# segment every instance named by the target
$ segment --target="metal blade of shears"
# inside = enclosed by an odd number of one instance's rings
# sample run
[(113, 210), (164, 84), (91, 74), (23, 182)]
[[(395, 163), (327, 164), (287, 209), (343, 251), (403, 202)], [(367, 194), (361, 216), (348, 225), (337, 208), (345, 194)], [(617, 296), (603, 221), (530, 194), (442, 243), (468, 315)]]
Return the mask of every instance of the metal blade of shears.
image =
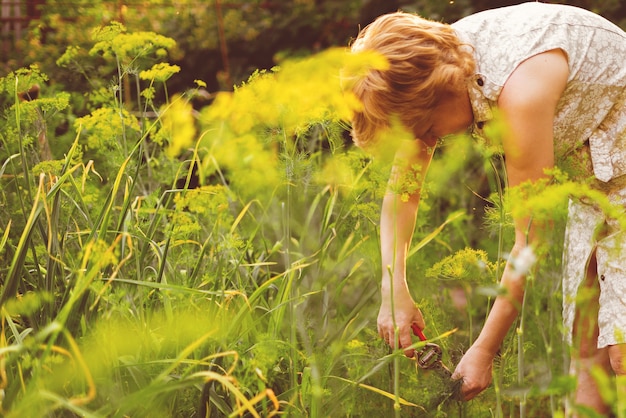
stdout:
[[(427, 342), (421, 350), (416, 351), (416, 360), (419, 367), (425, 370), (433, 370), (439, 373), (443, 377), (450, 378), (452, 374), (448, 368), (442, 363), (442, 349), (438, 344)], [(428, 340), (421, 329), (416, 324), (412, 324), (412, 329), (415, 335), (419, 337), (421, 341), (426, 341)]]

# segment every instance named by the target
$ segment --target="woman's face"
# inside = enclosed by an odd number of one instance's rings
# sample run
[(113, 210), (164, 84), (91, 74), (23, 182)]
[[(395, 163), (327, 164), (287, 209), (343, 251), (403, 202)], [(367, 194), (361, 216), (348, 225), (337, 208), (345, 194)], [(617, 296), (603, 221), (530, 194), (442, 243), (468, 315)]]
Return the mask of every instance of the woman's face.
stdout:
[(434, 145), (438, 139), (445, 136), (464, 132), (470, 127), (473, 122), (473, 113), (468, 93), (464, 90), (461, 94), (449, 97), (443, 100), (434, 108), (430, 122), (422, 132), (417, 132), (416, 137), (429, 145)]

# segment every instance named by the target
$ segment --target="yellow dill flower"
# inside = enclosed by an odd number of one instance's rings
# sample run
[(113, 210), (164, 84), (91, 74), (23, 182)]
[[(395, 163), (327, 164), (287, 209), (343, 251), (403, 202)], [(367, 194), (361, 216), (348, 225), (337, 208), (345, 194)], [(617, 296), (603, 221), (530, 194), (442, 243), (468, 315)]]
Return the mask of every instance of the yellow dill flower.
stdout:
[(203, 112), (203, 121), (210, 125), (219, 122), (227, 123), (231, 131), (238, 134), (268, 126), (279, 127), (289, 136), (304, 132), (312, 123), (324, 120), (345, 120), (350, 119), (354, 111), (360, 109), (360, 104), (349, 88), (352, 79), (365, 71), (373, 68), (382, 69), (386, 67), (386, 63), (381, 57), (371, 54), (351, 54), (344, 48), (334, 48), (304, 59), (288, 61), (270, 71), (256, 71), (248, 81), (231, 93), (220, 93), (213, 104)]
[(161, 82), (165, 82), (173, 75), (180, 72), (181, 68), (176, 65), (171, 65), (167, 63), (157, 63), (148, 70), (141, 71), (139, 74), (140, 79), (151, 81), (152, 80)]
[(186, 101), (179, 96), (174, 96), (172, 103), (164, 108), (161, 117), (162, 128), (159, 135), (164, 135), (168, 140), (169, 144), (165, 152), (168, 157), (173, 158), (179, 155), (185, 149), (191, 146), (194, 142), (196, 138), (196, 129), (193, 114), (192, 106)]

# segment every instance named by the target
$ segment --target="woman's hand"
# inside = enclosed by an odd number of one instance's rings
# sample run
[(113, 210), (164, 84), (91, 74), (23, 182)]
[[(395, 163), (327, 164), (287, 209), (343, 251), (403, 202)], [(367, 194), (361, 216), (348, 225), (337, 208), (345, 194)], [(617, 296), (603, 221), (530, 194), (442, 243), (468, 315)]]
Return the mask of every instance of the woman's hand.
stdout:
[[(394, 316), (392, 313), (392, 296), (393, 298), (393, 306), (395, 313), (395, 325), (398, 329), (398, 348), (405, 348), (412, 345), (412, 325), (415, 324), (422, 330), (425, 326), (421, 311), (416, 305), (405, 286), (398, 289), (394, 289), (393, 296), (389, 290), (382, 289), (382, 301), (378, 317), (378, 327), (379, 335), (389, 344), (391, 348), (396, 348), (394, 321)], [(405, 349), (405, 355), (412, 358), (415, 354), (414, 349)]]
[(488, 387), (492, 380), (492, 371), (494, 355), (492, 352), (474, 344), (465, 354), (457, 366), (452, 376), (452, 380), (462, 379), (461, 393), (464, 400), (467, 401), (472, 399)]

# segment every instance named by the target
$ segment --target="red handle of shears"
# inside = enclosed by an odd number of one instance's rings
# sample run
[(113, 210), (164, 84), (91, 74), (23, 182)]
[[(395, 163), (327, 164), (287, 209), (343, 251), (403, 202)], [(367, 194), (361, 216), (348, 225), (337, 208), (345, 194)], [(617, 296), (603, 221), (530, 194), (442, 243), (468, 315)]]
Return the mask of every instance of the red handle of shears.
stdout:
[(416, 325), (418, 324), (412, 324), (411, 326), (414, 334), (419, 337), (421, 341), (423, 341), (427, 340), (427, 338), (424, 334), (422, 330)]

